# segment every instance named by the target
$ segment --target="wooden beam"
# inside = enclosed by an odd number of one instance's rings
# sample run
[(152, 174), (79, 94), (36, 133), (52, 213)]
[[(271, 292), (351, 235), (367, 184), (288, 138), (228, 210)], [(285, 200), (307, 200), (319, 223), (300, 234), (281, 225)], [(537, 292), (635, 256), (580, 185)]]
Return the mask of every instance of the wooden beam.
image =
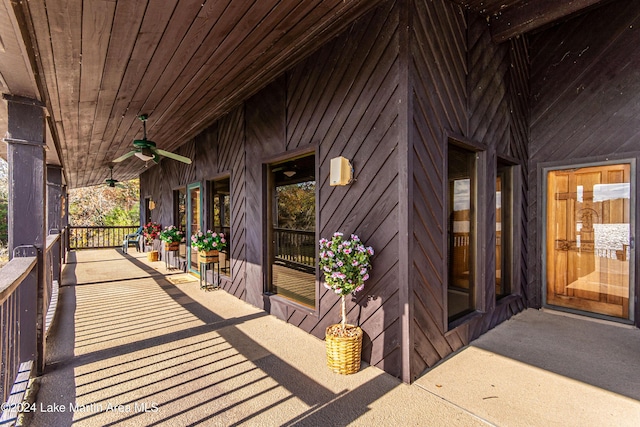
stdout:
[(535, 29), (602, 2), (604, 0), (573, 0), (560, 2), (556, 0), (523, 0), (523, 1), (492, 16), (490, 22), (491, 32), (493, 41), (499, 43), (521, 34)]

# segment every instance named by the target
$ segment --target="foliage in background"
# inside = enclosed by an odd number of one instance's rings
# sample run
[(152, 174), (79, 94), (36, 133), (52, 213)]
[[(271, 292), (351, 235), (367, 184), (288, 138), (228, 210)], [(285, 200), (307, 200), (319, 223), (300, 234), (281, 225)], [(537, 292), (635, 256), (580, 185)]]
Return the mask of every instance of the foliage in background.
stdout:
[(103, 185), (74, 189), (69, 191), (69, 224), (76, 226), (101, 226), (136, 225), (140, 223), (139, 204), (139, 179), (118, 183), (114, 188)]
[(8, 166), (7, 162), (0, 158), (0, 268), (4, 263), (8, 262), (8, 254), (7, 250), (8, 240), (8, 217)]
[(6, 245), (8, 236), (7, 231), (8, 196), (8, 166), (7, 162), (0, 158), (0, 246)]
[(278, 210), (277, 227), (296, 230), (303, 230), (307, 231), (315, 229), (315, 180), (306, 182), (277, 187), (277, 198)]

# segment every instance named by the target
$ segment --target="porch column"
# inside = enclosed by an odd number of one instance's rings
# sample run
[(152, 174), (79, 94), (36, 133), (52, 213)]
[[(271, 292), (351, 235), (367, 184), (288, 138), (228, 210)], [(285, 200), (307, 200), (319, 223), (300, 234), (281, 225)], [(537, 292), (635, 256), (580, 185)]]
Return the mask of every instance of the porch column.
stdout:
[(45, 119), (43, 105), (37, 100), (7, 95), (2, 95), (8, 104), (8, 131), (5, 140), (7, 144), (7, 159), (9, 167), (8, 236), (10, 258), (14, 257), (14, 250), (18, 248), (17, 255), (36, 255), (38, 260), (36, 274), (32, 274), (19, 286), (20, 310), (20, 361), (34, 360), (39, 371), (43, 368), (44, 345), (42, 325), (44, 270), (43, 253), (46, 243), (46, 188)]
[[(47, 235), (56, 234), (61, 234), (64, 228), (63, 221), (63, 213), (64, 209), (62, 204), (64, 203), (63, 191), (64, 191), (62, 175), (62, 167), (55, 165), (47, 165), (46, 177), (47, 179), (47, 224), (46, 229)], [(52, 250), (53, 274), (52, 280), (59, 282), (61, 270), (61, 246), (63, 242), (59, 241)]]
[(46, 228), (47, 234), (54, 234), (56, 231), (61, 232), (63, 228), (63, 209), (62, 205), (63, 201), (62, 167), (55, 165), (47, 165), (47, 170), (46, 174), (47, 180), (47, 224)]

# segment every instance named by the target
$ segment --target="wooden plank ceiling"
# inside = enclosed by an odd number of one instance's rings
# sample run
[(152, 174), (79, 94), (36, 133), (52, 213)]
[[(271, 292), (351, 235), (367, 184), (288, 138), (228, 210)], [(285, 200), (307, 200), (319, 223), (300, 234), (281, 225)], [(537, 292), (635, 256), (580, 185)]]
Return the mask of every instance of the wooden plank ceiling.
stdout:
[[(161, 149), (173, 151), (291, 66), (312, 52), (382, 0), (179, 0), (46, 0), (34, 1), (0, 0), (13, 15), (10, 22), (0, 22), (0, 31), (6, 26), (21, 34), (22, 48), (11, 52), (22, 54), (22, 58), (7, 60), (0, 76), (10, 82), (25, 66), (13, 68), (10, 64), (29, 63), (34, 68), (36, 93), (32, 96), (42, 100), (48, 108), (50, 131), (57, 144), (50, 157), (58, 153), (70, 188), (100, 184), (107, 178), (111, 161), (132, 149), (132, 140), (142, 138), (142, 126), (137, 117), (141, 114), (150, 115), (147, 123), (148, 137)], [(450, 0), (468, 9), (485, 15), (492, 25), (494, 39), (503, 40), (594, 4), (599, 0), (575, 0), (563, 2), (552, 0)], [(137, 177), (146, 165), (135, 156), (115, 165), (113, 176), (121, 180)], [(4, 92), (12, 93), (11, 88), (2, 88)]]
[[(363, 13), (376, 5), (377, 0), (307, 0), (303, 2), (287, 0), (139, 0), (131, 1), (95, 0), (11, 1), (22, 34), (28, 34), (31, 60), (36, 64), (44, 92), (41, 96), (48, 108), (53, 131), (59, 142), (68, 184), (72, 188), (102, 183), (108, 177), (110, 161), (131, 150), (133, 140), (143, 137), (139, 114), (148, 114), (148, 137), (161, 149), (173, 151), (293, 64), (313, 51)], [(146, 166), (139, 158), (132, 157), (114, 166), (114, 176), (121, 180), (137, 176)]]
[(541, 28), (551, 23), (604, 2), (605, 0), (451, 0), (464, 7), (477, 12), (486, 17), (491, 29), (492, 38), (496, 42), (501, 42), (524, 33)]

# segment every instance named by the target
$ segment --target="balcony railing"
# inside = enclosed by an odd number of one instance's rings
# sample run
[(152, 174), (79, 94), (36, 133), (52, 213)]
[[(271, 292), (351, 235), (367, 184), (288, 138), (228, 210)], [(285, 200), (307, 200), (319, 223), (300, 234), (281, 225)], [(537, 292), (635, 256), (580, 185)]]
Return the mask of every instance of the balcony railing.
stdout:
[(316, 260), (316, 251), (315, 232), (311, 231), (295, 230), (279, 228), (274, 228), (275, 250), (275, 261), (287, 267), (311, 273), (315, 272)]
[[(43, 366), (44, 354), (44, 343), (57, 303), (57, 290), (60, 277), (65, 237), (65, 231), (60, 234), (49, 234), (44, 251), (31, 245), (15, 247), (12, 259), (0, 271), (0, 394), (2, 394), (3, 402), (7, 402), (10, 395), (13, 404), (26, 387), (23, 383), (14, 383), (20, 367), (35, 365), (39, 369)], [(13, 414), (2, 413), (2, 423)]]
[(139, 226), (135, 225), (129, 226), (69, 226), (69, 249), (83, 249), (112, 248), (121, 247), (126, 235), (134, 233), (138, 230)]

